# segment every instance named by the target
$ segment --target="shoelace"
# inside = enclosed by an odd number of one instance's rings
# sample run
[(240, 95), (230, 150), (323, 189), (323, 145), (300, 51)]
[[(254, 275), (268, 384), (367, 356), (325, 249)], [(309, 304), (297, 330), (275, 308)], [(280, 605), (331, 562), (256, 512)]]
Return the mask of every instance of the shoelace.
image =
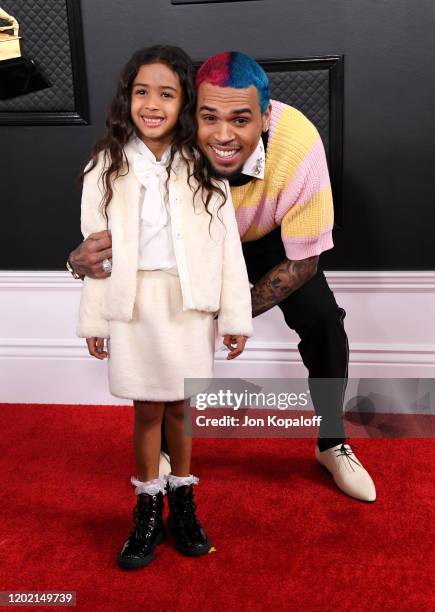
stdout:
[(200, 526), (195, 514), (196, 508), (196, 504), (193, 499), (189, 498), (184, 499), (179, 501), (177, 511), (178, 518), (179, 522), (184, 525), (188, 525), (198, 530), (199, 532)]
[(360, 463), (353, 457), (350, 455), (354, 455), (354, 453), (350, 447), (346, 448), (344, 442), (340, 447), (340, 448), (335, 450), (336, 456), (338, 458), (346, 458), (349, 466), (352, 470), (353, 471), (355, 471), (354, 467), (352, 466), (352, 462), (359, 467), (362, 467)]
[(136, 537), (140, 537), (146, 535), (150, 535), (152, 531), (152, 527), (149, 523), (149, 520), (153, 512), (153, 508), (148, 508), (144, 511), (140, 512), (136, 506), (133, 511), (133, 517), (134, 527), (132, 532)]

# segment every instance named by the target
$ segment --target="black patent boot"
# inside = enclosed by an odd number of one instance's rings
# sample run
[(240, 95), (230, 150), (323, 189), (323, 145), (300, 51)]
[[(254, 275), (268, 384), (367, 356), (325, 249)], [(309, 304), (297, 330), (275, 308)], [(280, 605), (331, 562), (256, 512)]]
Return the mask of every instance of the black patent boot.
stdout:
[(133, 511), (133, 516), (134, 526), (118, 557), (118, 565), (124, 569), (135, 569), (143, 567), (149, 564), (153, 559), (155, 555), (154, 548), (164, 540), (166, 534), (162, 519), (163, 511), (163, 493), (160, 492), (155, 495), (146, 494), (144, 493), (137, 495), (137, 504)]
[(171, 489), (168, 484), (167, 492), (169, 507), (168, 528), (175, 538), (176, 543), (176, 547), (183, 555), (194, 557), (207, 553), (212, 545), (210, 540), (196, 517), (195, 511), (196, 507), (193, 497), (193, 485), (186, 485), (177, 487)]

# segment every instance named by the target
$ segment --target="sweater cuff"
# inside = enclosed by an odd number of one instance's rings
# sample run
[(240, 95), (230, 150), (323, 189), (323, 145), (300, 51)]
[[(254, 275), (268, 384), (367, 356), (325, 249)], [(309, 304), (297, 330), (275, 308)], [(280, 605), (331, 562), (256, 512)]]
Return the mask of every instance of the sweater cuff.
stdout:
[(109, 327), (109, 322), (104, 320), (98, 320), (94, 321), (80, 322), (77, 328), (77, 336), (81, 338), (87, 338), (94, 337), (107, 339), (110, 338)]
[(319, 255), (323, 252), (333, 248), (332, 228), (327, 230), (318, 236), (302, 238), (288, 238), (284, 236), (281, 238), (285, 248), (286, 256), (289, 260), (296, 261)]
[(252, 336), (253, 330), (252, 319), (250, 323), (246, 323), (246, 318), (238, 323), (236, 320), (229, 321), (219, 315), (218, 320), (218, 335), (220, 336), (231, 335), (238, 336), (240, 335), (248, 337)]

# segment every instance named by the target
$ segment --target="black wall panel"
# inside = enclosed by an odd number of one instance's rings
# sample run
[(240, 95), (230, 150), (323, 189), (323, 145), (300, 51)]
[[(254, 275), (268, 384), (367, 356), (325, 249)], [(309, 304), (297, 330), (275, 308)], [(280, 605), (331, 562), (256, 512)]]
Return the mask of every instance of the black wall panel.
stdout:
[[(343, 227), (335, 232), (335, 249), (322, 257), (326, 269), (357, 270), (435, 270), (435, 250), (432, 236), (435, 223), (433, 182), (435, 117), (435, 81), (432, 76), (435, 51), (435, 4), (430, 0), (385, 0), (378, 2), (367, 0), (265, 0), (261, 2), (246, 2), (176, 5), (167, 0), (81, 0), (91, 115), (90, 126), (9, 126), (0, 128), (0, 270), (62, 269), (67, 253), (80, 241), (79, 222), (80, 193), (73, 181), (85, 163), (92, 142), (102, 130), (106, 109), (113, 92), (117, 74), (130, 53), (140, 46), (163, 42), (182, 45), (197, 61), (219, 50), (240, 50), (261, 58), (291, 58), (341, 54), (345, 56), (344, 109)], [(5, 0), (1, 7), (9, 10)]]

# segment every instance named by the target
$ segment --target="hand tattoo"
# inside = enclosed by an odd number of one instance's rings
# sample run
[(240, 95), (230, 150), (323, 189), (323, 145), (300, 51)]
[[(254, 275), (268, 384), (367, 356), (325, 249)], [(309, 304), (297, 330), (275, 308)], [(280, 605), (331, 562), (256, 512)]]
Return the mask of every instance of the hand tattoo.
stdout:
[(252, 306), (252, 316), (255, 317), (265, 312), (282, 301), (292, 293), (302, 286), (316, 274), (318, 261), (318, 255), (298, 261), (292, 261), (287, 259), (277, 265), (264, 275), (254, 286), (251, 290)]

